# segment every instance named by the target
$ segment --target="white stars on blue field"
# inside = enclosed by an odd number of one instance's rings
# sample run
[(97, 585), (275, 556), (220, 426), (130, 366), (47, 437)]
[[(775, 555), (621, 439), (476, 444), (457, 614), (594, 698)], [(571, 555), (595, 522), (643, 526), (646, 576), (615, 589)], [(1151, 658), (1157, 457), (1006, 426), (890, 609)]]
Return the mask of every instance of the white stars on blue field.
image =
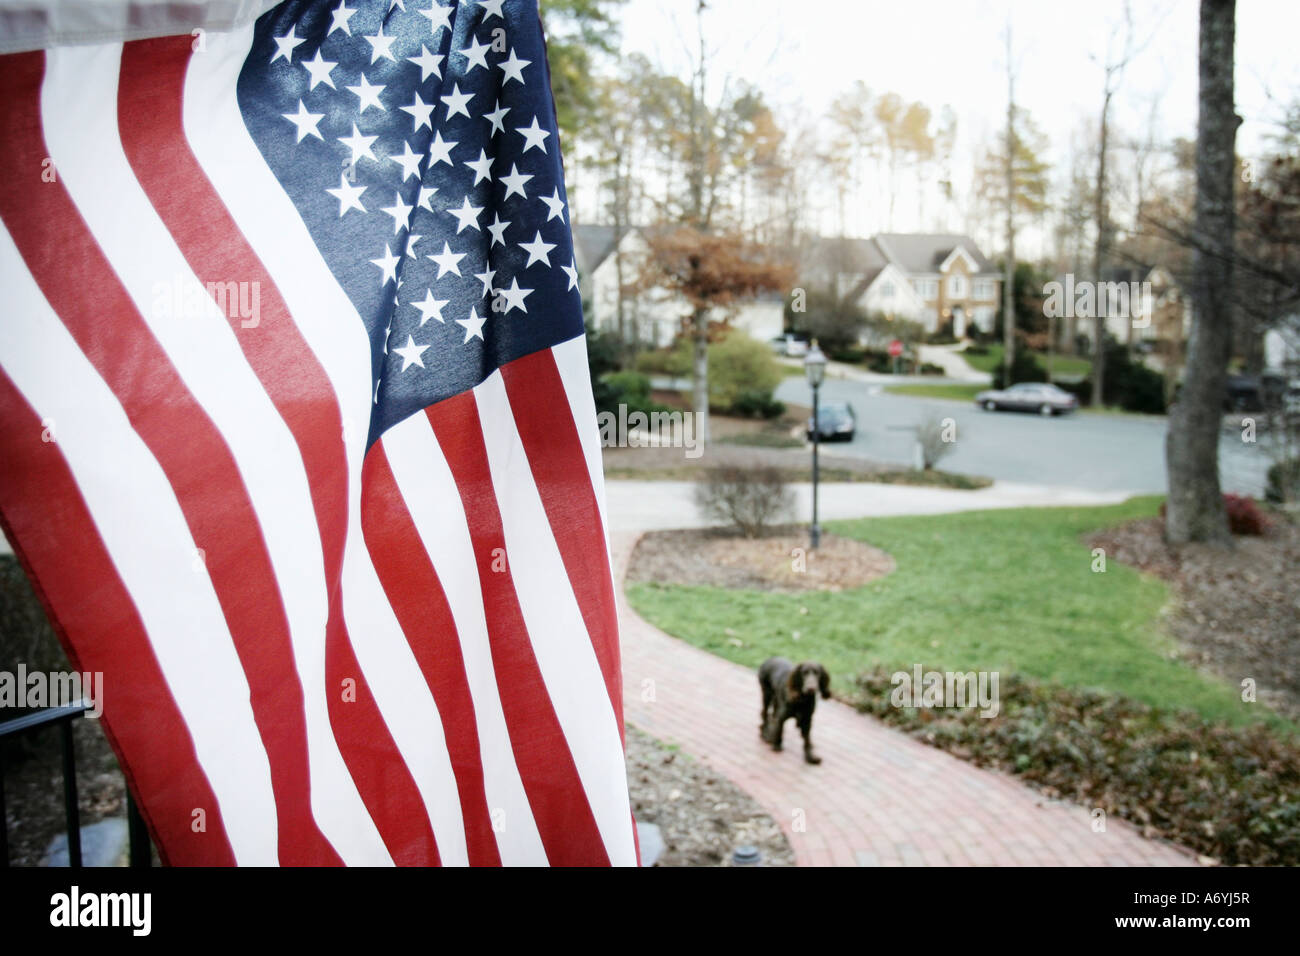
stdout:
[(239, 80), (239, 96), (246, 123), (268, 164), (298, 209), (327, 265), (356, 307), (370, 338), (375, 401), (369, 439), (428, 405), (475, 386), (502, 364), (581, 334), (582, 322), (554, 116), (535, 0), (352, 0), (329, 6), (302, 0), (281, 5), (259, 19), (253, 49)]

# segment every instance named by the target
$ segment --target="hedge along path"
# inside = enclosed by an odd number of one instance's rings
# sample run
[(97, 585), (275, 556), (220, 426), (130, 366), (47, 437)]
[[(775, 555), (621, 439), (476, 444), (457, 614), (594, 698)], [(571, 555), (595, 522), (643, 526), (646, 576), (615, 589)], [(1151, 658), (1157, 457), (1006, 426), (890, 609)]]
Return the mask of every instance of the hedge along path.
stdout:
[(665, 634), (634, 613), (621, 586), (640, 532), (619, 530), (611, 536), (620, 618), (626, 719), (631, 724), (695, 757), (743, 788), (783, 827), (801, 865), (1042, 865), (1197, 866), (1195, 855), (1171, 844), (1149, 840), (1124, 821), (1111, 817), (1099, 833), (1088, 808), (1050, 800), (1007, 775), (979, 768), (889, 728), (835, 700), (818, 702), (812, 733), (823, 764), (805, 765), (797, 742), (778, 754), (760, 740), (758, 732), (760, 697), (755, 673)]

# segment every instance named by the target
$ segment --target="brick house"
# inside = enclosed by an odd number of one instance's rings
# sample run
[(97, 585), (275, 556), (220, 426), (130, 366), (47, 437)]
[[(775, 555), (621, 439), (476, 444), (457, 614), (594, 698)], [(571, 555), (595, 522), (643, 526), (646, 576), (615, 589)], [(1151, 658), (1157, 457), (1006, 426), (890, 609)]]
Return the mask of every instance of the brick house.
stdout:
[(915, 234), (881, 233), (869, 239), (817, 239), (805, 263), (805, 273), (841, 298), (857, 304), (868, 312), (920, 322), (928, 333), (951, 321), (954, 335), (962, 337), (970, 325), (991, 333), (1000, 303), (1001, 275), (969, 236), (954, 234)]

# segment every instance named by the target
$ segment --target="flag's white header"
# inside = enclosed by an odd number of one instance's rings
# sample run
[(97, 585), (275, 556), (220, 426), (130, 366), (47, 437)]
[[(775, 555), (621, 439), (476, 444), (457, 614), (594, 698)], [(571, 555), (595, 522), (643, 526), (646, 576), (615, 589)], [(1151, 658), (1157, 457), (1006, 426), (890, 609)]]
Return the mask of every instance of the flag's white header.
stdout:
[(0, 53), (11, 53), (60, 46), (106, 43), (191, 33), (195, 30), (227, 31), (247, 24), (275, 5), (279, 0), (138, 0), (0, 0)]

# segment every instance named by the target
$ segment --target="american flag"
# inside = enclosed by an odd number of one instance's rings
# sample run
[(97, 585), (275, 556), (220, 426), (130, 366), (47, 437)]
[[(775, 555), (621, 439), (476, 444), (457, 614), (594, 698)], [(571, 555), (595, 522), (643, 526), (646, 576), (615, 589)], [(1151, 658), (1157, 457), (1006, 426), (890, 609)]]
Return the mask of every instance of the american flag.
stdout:
[(172, 864), (636, 864), (636, 844), (625, 778), (618, 643), (599, 448), (554, 108), (536, 0), (299, 2), (282, 3), (231, 28), (39, 48), (0, 56), (0, 134), (7, 172), (0, 179), (0, 434), (2, 523), (78, 669), (104, 672), (104, 725), (164, 858)]

